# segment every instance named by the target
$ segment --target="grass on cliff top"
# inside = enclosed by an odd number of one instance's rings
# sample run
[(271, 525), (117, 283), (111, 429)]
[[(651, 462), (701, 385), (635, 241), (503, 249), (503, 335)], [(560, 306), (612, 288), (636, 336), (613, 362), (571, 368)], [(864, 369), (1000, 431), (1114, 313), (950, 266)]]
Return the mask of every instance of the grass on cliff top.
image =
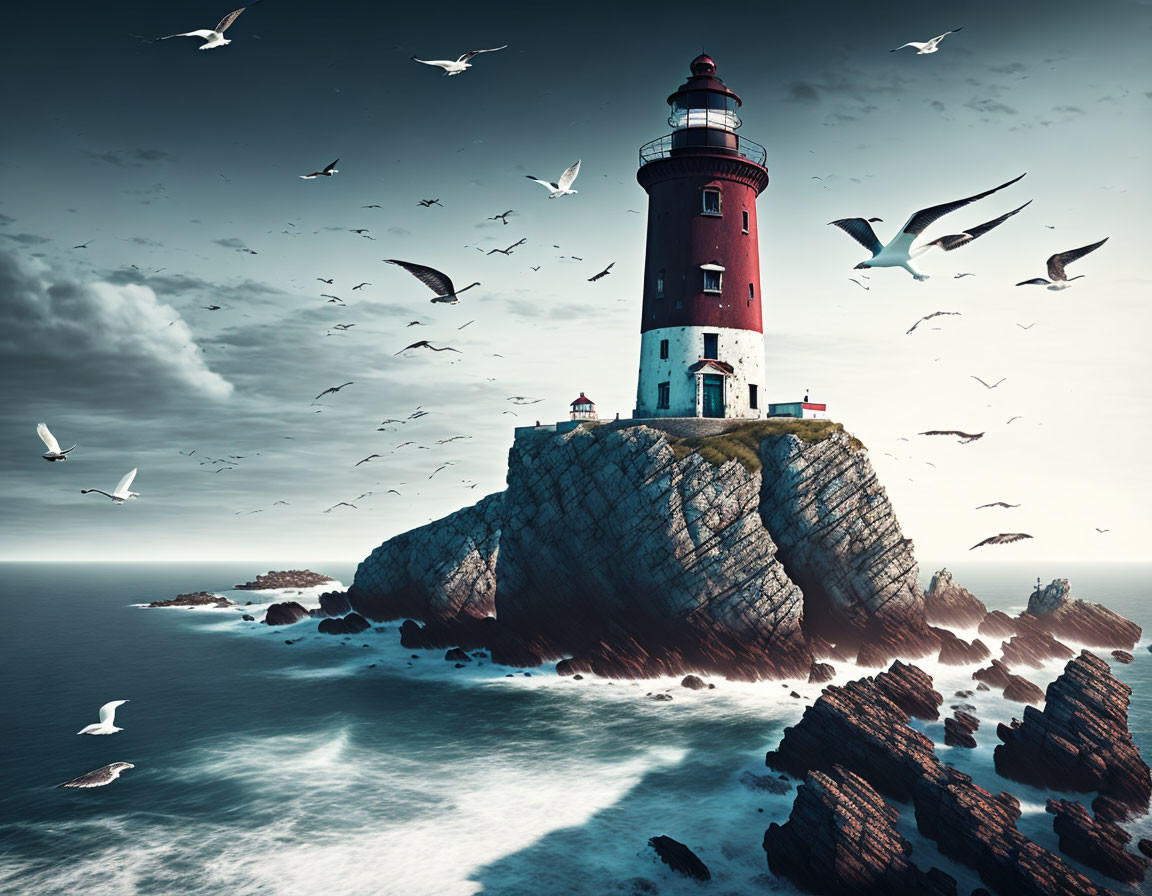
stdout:
[(731, 459), (737, 460), (751, 473), (762, 469), (759, 451), (760, 441), (771, 435), (793, 434), (806, 444), (814, 444), (838, 433), (849, 435), (849, 448), (854, 451), (864, 450), (864, 444), (846, 432), (841, 423), (824, 420), (785, 418), (770, 419), (738, 424), (717, 435), (704, 437), (693, 437), (668, 441), (675, 456), (679, 460), (694, 451), (712, 465), (719, 466)]

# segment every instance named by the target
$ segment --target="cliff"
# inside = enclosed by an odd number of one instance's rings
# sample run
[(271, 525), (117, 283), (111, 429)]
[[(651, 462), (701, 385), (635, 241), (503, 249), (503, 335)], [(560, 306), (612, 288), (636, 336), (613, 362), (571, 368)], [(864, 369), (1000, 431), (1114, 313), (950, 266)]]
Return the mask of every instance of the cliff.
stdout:
[(905, 539), (861, 444), (831, 422), (787, 420), (739, 424), (717, 431), (716, 421), (670, 421), (665, 430), (629, 423), (580, 427), (567, 433), (529, 432), (517, 439), (509, 454), (507, 489), (453, 515), (391, 539), (360, 564), (349, 597), (353, 609), (373, 620), (417, 618), (441, 641), (455, 629), (461, 642), (488, 644), (495, 659), (524, 665), (566, 658), (559, 671), (641, 676), (700, 670), (748, 679), (809, 672), (813, 649), (832, 645), (875, 665), (894, 655), (915, 656), (938, 650), (939, 640), (926, 626), (911, 542)]

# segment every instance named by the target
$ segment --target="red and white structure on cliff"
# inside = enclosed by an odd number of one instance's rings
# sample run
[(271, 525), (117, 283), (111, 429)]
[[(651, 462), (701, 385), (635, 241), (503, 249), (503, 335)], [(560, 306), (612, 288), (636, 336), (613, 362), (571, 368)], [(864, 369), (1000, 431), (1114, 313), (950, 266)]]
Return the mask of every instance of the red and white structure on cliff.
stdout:
[(646, 144), (639, 150), (641, 166), (636, 177), (649, 196), (640, 361), (635, 418), (680, 417), (758, 418), (762, 416), (765, 355), (762, 319), (756, 209), (756, 199), (769, 183), (764, 147), (738, 136), (740, 98), (719, 79), (713, 59), (703, 54), (692, 61), (690, 78), (669, 99), (672, 133)]

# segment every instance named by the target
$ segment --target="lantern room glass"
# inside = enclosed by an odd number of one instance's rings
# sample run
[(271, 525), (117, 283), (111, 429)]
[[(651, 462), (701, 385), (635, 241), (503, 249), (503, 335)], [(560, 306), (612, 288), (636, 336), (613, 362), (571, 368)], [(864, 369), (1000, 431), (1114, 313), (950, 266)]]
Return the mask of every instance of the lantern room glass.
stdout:
[(738, 129), (742, 123), (736, 111), (738, 103), (735, 97), (704, 91), (693, 91), (675, 95), (671, 101), (671, 113), (668, 119), (670, 126), (677, 130), (692, 128), (710, 128), (731, 131)]

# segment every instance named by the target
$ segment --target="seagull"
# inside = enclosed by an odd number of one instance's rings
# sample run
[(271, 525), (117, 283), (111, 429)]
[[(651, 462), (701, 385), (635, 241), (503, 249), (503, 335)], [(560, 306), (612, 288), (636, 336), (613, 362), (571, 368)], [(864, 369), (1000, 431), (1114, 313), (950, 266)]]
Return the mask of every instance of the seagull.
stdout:
[(345, 304), (342, 299), (336, 296), (330, 296), (327, 294), (321, 294), (321, 297), (327, 297), (328, 299), (327, 303), (338, 303), (342, 305), (346, 305)]
[(355, 504), (347, 502), (340, 502), (322, 512), (327, 513), (341, 506), (345, 506), (354, 509), (358, 509)]
[(911, 333), (916, 330), (920, 323), (939, 316), (959, 316), (961, 312), (955, 312), (937, 311), (920, 318), (910, 329), (906, 331), (906, 335)]
[(605, 269), (589, 278), (588, 277), (588, 282), (594, 282), (608, 275), (611, 269), (615, 265), (612, 261)]
[(1008, 508), (1015, 508), (1021, 506), (1020, 504), (1012, 504), (1001, 501), (994, 502), (978, 506), (974, 509), (982, 509), (995, 507)]
[(229, 13), (213, 30), (203, 29), (190, 32), (170, 35), (156, 39), (164, 40), (176, 37), (198, 37), (205, 41), (199, 49), (206, 50), (227, 45), (231, 42), (223, 36), (227, 29), (246, 8), (240, 8)]
[(358, 466), (372, 459), (382, 457), (382, 455), (376, 454), (372, 454), (354, 464), (354, 466)]
[(419, 206), (427, 208), (433, 205), (439, 205), (443, 208), (442, 204), (438, 198), (433, 199), (423, 199), (418, 202)]
[(87, 242), (73, 246), (72, 249), (84, 249), (88, 248), (89, 244), (95, 240), (90, 238)]
[(354, 323), (341, 323), (333, 326), (333, 329), (340, 330), (347, 330), (356, 326)]
[(549, 189), (549, 198), (554, 198), (579, 192), (570, 188), (579, 173), (581, 161), (579, 160), (565, 170), (555, 184), (542, 180), (530, 175), (526, 175), (527, 178)]
[(485, 220), (500, 220), (504, 225), (508, 224), (507, 220), (507, 216), (513, 213), (511, 209), (504, 212), (488, 218)]
[(335, 387), (330, 387), (321, 392), (314, 400), (318, 400), (326, 394), (335, 393), (339, 392), (340, 390), (348, 385), (355, 384), (352, 382), (348, 382)]
[(489, 255), (496, 253), (510, 255), (514, 249), (526, 242), (526, 238), (523, 238), (505, 249), (493, 249), (485, 254)]
[(930, 225), (943, 216), (1011, 185), (1023, 178), (1024, 174), (997, 187), (966, 198), (922, 209), (913, 213), (897, 235), (886, 244), (881, 244), (869, 222), (861, 218), (834, 219), (830, 224), (839, 227), (872, 252), (872, 258), (856, 265), (855, 270), (876, 267), (902, 267), (921, 282), (929, 277), (915, 268), (911, 260), (934, 246), (949, 251), (963, 246), (994, 228), (1026, 207), (1028, 203), (997, 218), (969, 229), (962, 233), (947, 235), (913, 250), (912, 244)]
[(864, 290), (869, 291), (871, 287), (860, 282), (854, 278), (847, 278), (852, 282), (864, 289)]
[(352, 287), (353, 291), (360, 289), (365, 286), (372, 285), (370, 282), (362, 282), (357, 285)]
[(48, 449), (48, 451), (41, 456), (46, 460), (50, 462), (63, 461), (67, 460), (67, 454), (76, 448), (76, 444), (66, 450), (61, 449), (56, 439), (50, 431), (45, 423), (42, 422), (37, 425), (37, 433)]
[(953, 431), (927, 431), (918, 433), (921, 435), (937, 436), (948, 435), (959, 437), (961, 445), (983, 438), (984, 432), (973, 434), (960, 431)]
[(383, 206), (378, 204), (372, 204), (366, 205), (360, 207), (366, 209), (377, 208), (383, 208)]
[(213, 304), (208, 306), (200, 306), (205, 310), (214, 311), (221, 310), (222, 306), (217, 305)]
[(61, 788), (92, 788), (105, 786), (118, 778), (124, 770), (135, 768), (133, 764), (125, 762), (115, 762), (58, 785)]
[(111, 499), (117, 504), (123, 504), (128, 498), (137, 498), (139, 494), (129, 490), (137, 472), (137, 468), (134, 468), (122, 478), (114, 490), (111, 494), (99, 489), (82, 489), (80, 493), (85, 494), (94, 492), (105, 496)]
[(446, 76), (454, 76), (462, 73), (472, 66), (469, 60), (478, 54), (498, 51), (505, 49), (507, 45), (494, 48), (473, 50), (459, 56), (455, 61), (447, 60), (423, 60), (416, 57), (410, 57), (415, 61), (425, 64), (440, 67), (444, 70)]
[(454, 286), (451, 279), (445, 274), (433, 268), (418, 264), (395, 259), (385, 259), (385, 261), (402, 267), (435, 292), (436, 296), (430, 302), (454, 304), (458, 303), (458, 294), (481, 284), (477, 281), (457, 290)]
[(406, 327), (410, 327), (419, 325), (423, 325), (421, 321), (415, 320), (416, 321), (411, 321), (406, 324)]
[(76, 733), (78, 734), (99, 735), (109, 735), (124, 729), (115, 726), (115, 718), (116, 708), (129, 701), (125, 700), (116, 700), (104, 704), (99, 711), (99, 723), (90, 724)]
[(334, 282), (334, 278), (316, 278), (317, 281), (327, 283), (325, 284), (332, 285)]
[(923, 55), (932, 54), (938, 52), (939, 44), (947, 35), (959, 32), (963, 27), (948, 31), (925, 42), (909, 42), (889, 51), (894, 52), (909, 47), (913, 48), (917, 50), (917, 55)]
[(966, 277), (971, 277), (976, 275), (969, 272), (961, 272), (954, 275), (954, 279), (960, 279)]
[(997, 387), (1000, 383), (1004, 382), (1006, 378), (1002, 378), (995, 383), (990, 385), (978, 377), (971, 375), (969, 377), (975, 380), (988, 389), (993, 389)]
[(315, 171), (306, 175), (298, 176), (302, 179), (314, 179), (319, 176), (325, 176), (329, 177), (340, 172), (335, 167), (340, 158), (335, 160), (320, 171)]
[(1007, 422), (1006, 420), (1006, 424), (1010, 424), (1012, 422), (1017, 419), (1022, 419), (1022, 415), (1017, 415), (1010, 418)]
[(426, 340), (422, 340), (409, 345), (394, 355), (398, 355), (410, 349), (423, 348), (438, 352), (443, 351), (451, 351), (461, 353), (457, 349), (450, 347), (444, 347), (438, 348), (432, 345)]
[(1108, 237), (1093, 244), (1053, 255), (1047, 259), (1047, 265), (1048, 279), (1039, 277), (1017, 283), (1016, 286), (1031, 285), (1045, 285), (1049, 290), (1056, 291), (1068, 288), (1073, 280), (1081, 278), (1085, 275), (1080, 275), (1070, 278), (1066, 276), (1065, 269), (1066, 265), (1083, 257), (1103, 245), (1108, 239)]
[(1102, 529), (1098, 527), (1094, 527), (1097, 532), (1102, 534), (1105, 533), (1110, 532), (1110, 529)]
[(1035, 325), (1035, 321), (1026, 326), (1016, 322), (1016, 326), (1024, 330), (1029, 330)]
[(970, 548), (972, 550), (985, 545), (1002, 544), (1010, 543), (1021, 540), (1034, 538), (1030, 535), (1025, 533), (1002, 533), (997, 535), (987, 538)]
[(473, 319), (458, 327), (459, 328), (456, 329), (461, 330), (465, 328), (476, 321)]

